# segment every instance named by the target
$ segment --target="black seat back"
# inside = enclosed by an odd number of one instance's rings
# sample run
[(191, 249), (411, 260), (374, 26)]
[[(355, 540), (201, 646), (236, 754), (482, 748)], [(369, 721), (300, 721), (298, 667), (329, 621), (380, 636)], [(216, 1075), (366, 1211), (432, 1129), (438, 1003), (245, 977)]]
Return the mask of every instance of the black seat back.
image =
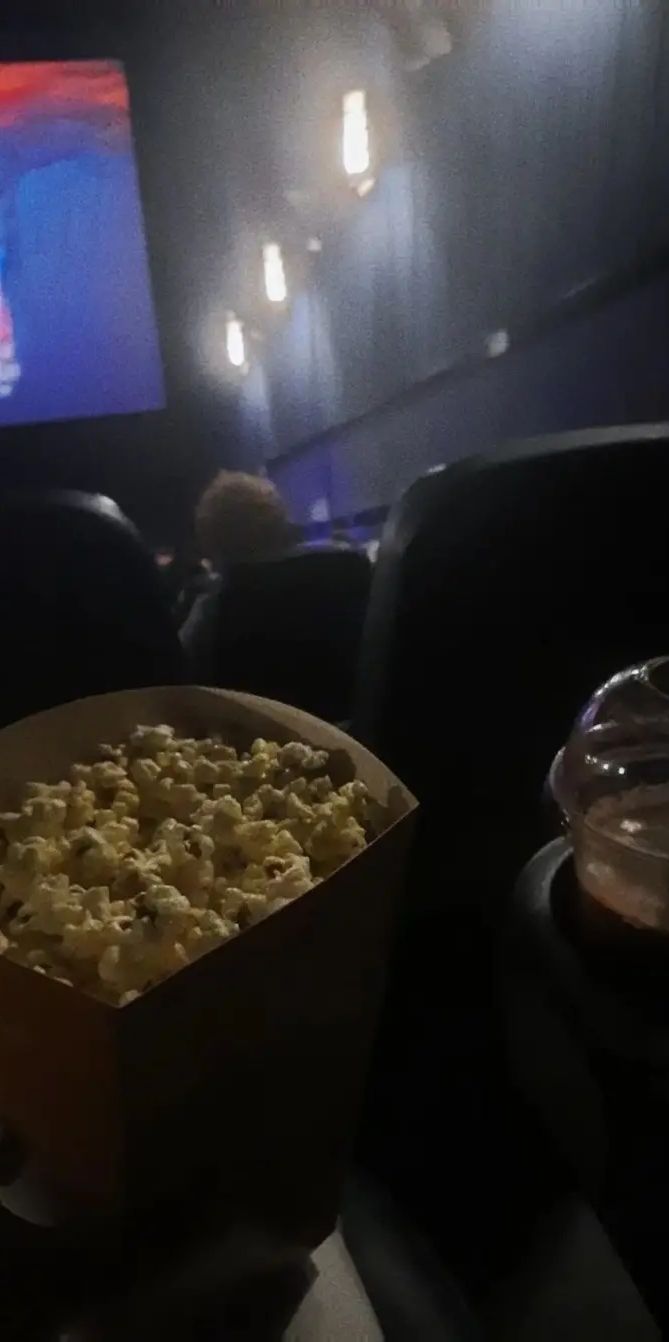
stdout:
[(367, 555), (346, 546), (305, 546), (292, 554), (267, 562), (236, 567), (222, 585), (217, 601), (215, 652), (215, 683), (287, 702), (331, 721), (342, 721), (351, 715), (361, 638), (371, 583), (371, 568)]
[(511, 883), (521, 861), (533, 851), (540, 833), (542, 781), (578, 710), (598, 683), (626, 664), (665, 652), (669, 646), (669, 428), (642, 428), (563, 436), (519, 444), (494, 459), (472, 458), (418, 480), (395, 510), (382, 543), (367, 628), (355, 731), (413, 787), (423, 804), (422, 857), (425, 867), (424, 899), (492, 898)]
[(184, 675), (182, 655), (155, 564), (134, 527), (109, 499), (72, 492), (6, 497), (0, 505), (0, 627), (3, 633), (3, 667), (0, 694), (0, 722), (4, 723), (75, 698), (119, 689), (178, 682)]

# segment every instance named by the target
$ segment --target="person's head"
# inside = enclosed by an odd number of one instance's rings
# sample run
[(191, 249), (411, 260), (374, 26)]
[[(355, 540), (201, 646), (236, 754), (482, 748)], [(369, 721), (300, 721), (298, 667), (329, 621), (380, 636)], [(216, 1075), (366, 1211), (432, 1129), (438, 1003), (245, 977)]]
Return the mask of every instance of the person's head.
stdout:
[(201, 554), (217, 568), (233, 564), (253, 562), (271, 558), (290, 547), (296, 537), (284, 504), (276, 488), (269, 480), (240, 472), (221, 471), (210, 484), (201, 499), (196, 512), (196, 535)]

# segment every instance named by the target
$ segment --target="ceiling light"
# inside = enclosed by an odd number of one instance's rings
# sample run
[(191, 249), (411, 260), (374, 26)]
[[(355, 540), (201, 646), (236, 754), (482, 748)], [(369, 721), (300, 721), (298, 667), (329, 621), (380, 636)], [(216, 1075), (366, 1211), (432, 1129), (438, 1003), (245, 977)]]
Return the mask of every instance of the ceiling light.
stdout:
[(275, 243), (268, 243), (263, 246), (263, 258), (266, 294), (269, 301), (276, 303), (282, 303), (286, 301), (288, 293), (283, 257), (281, 247)]
[(243, 324), (240, 319), (231, 314), (226, 321), (226, 344), (227, 356), (230, 364), (237, 368), (243, 368), (246, 364), (246, 347)]
[(357, 90), (346, 93), (343, 100), (343, 126), (342, 153), (344, 169), (350, 177), (365, 173), (369, 170), (371, 161), (370, 155), (369, 130), (366, 94), (364, 90)]

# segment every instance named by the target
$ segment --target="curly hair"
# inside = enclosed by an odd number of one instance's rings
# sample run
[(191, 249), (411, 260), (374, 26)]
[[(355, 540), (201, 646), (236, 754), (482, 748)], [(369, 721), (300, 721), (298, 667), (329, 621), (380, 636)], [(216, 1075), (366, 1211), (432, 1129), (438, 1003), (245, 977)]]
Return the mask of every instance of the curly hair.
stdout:
[(294, 532), (281, 496), (270, 480), (240, 472), (222, 470), (212, 481), (201, 498), (195, 515), (196, 537), (202, 555), (215, 566), (256, 561), (270, 558), (289, 548), (294, 539)]

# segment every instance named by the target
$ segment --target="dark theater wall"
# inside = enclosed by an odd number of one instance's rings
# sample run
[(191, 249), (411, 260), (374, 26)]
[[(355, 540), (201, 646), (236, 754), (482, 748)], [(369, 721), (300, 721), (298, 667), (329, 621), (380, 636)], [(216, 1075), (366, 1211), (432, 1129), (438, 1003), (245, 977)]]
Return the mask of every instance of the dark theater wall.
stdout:
[(334, 518), (391, 501), (420, 469), (517, 434), (669, 415), (665, 269), (669, 259), (669, 60), (667, 12), (660, 4), (601, 4), (594, 0), (491, 0), (488, 5), (443, 7), (452, 37), (452, 52), (417, 71), (403, 69), (392, 33), (366, 51), (368, 85), (392, 102), (398, 122), (374, 192), (343, 216), (330, 217), (322, 229), (324, 248), (239, 393), (247, 432), (262, 440), (271, 472), (287, 491), (301, 520), (323, 515), (323, 500)]
[[(480, 0), (476, 3), (334, 5), (175, 2), (96, 5), (83, 0), (63, 18), (36, 4), (0, 17), (0, 58), (120, 57), (128, 70), (168, 396), (166, 412), (0, 432), (0, 488), (32, 484), (104, 489), (115, 496), (158, 542), (183, 534), (196, 493), (217, 465), (267, 466), (287, 491), (297, 517), (347, 517), (388, 503), (422, 468), (523, 432), (669, 415), (665, 270), (669, 253), (669, 16), (657, 0)], [(367, 89), (378, 154), (375, 188), (362, 200), (352, 193), (337, 162), (341, 96), (354, 86)], [(271, 311), (263, 294), (260, 248), (268, 238), (282, 242), (291, 294), (285, 311)], [(249, 372), (238, 376), (225, 359), (225, 317), (232, 308), (246, 320)]]
[[(469, 352), (482, 351), (487, 333), (525, 323), (578, 287), (622, 267), (665, 234), (669, 189), (666, 152), (669, 100), (665, 18), (659, 6), (579, 0), (494, 0), (452, 9), (452, 52), (419, 71), (403, 70), (397, 43), (380, 18), (368, 22), (368, 45), (360, 48), (355, 75), (395, 113), (393, 132), (383, 150), (376, 191), (339, 213), (319, 214), (318, 191), (311, 215), (321, 226), (324, 251), (297, 292), (291, 310), (257, 361), (262, 368), (273, 433), (266, 445), (269, 455), (287, 448), (300, 436), (303, 415), (319, 418), (321, 428), (348, 419)], [(274, 129), (280, 140), (294, 135), (296, 123), (284, 114)], [(243, 393), (251, 404), (260, 397), (252, 379)], [(316, 405), (303, 403), (312, 378)], [(311, 50), (317, 48), (320, 24), (314, 19)], [(329, 31), (327, 49), (337, 50), (337, 34)]]
[(350, 525), (360, 512), (377, 511), (398, 496), (423, 470), (478, 452), (489, 452), (510, 439), (561, 430), (638, 422), (657, 422), (669, 418), (669, 274), (635, 287), (627, 296), (606, 303), (593, 313), (570, 319), (499, 357), (398, 397), (391, 405), (270, 464), (272, 474), (305, 524), (328, 515), (342, 525)]

